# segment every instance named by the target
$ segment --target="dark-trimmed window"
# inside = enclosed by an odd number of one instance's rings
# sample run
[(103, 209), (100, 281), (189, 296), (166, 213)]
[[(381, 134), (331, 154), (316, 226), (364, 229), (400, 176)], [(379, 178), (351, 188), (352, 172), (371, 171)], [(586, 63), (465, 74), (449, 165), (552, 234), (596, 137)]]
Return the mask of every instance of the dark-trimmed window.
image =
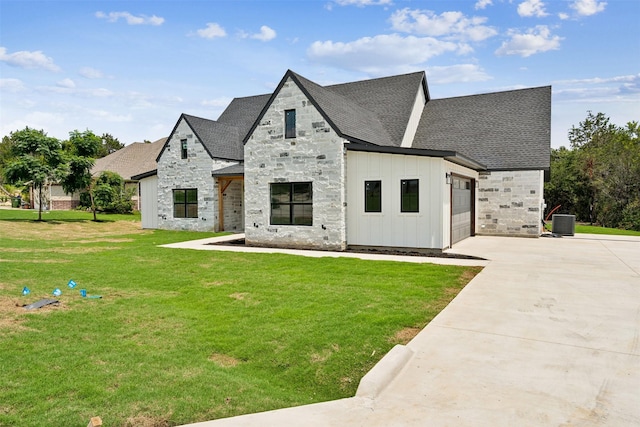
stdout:
[(187, 159), (187, 139), (182, 139), (181, 142), (181, 158), (183, 159)]
[(173, 189), (173, 196), (174, 218), (198, 218), (198, 200), (197, 189)]
[(381, 212), (381, 181), (365, 181), (365, 212)]
[(313, 213), (313, 208), (312, 182), (293, 183), (274, 183), (270, 184), (271, 207), (270, 223), (273, 225), (312, 225)]
[(285, 138), (296, 138), (296, 110), (285, 110)]
[(401, 212), (419, 212), (419, 179), (408, 179), (406, 180), (401, 180)]

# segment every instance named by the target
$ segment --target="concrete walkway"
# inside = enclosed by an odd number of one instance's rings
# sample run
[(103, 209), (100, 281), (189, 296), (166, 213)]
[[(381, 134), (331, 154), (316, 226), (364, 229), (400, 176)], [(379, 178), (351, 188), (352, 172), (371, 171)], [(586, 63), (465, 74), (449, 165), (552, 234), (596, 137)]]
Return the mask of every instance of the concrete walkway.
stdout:
[(578, 235), (574, 237), (529, 239), (490, 237), (474, 237), (457, 244), (454, 251), (490, 259), (485, 269), (420, 333), (406, 346), (397, 346), (363, 379), (354, 398), (194, 424), (199, 427), (280, 426), (287, 425), (324, 426), (640, 426), (640, 237)]

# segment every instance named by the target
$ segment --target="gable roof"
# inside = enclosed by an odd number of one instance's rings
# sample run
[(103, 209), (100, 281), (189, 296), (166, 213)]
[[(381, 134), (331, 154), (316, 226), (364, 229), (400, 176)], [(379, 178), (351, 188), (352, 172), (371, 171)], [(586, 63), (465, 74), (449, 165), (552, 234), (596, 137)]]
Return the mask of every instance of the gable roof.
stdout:
[(432, 100), (425, 106), (412, 148), (456, 151), (485, 165), (490, 170), (550, 169), (550, 138), (551, 86), (542, 87)]
[(156, 169), (156, 158), (168, 138), (162, 138), (152, 143), (144, 143), (136, 142), (126, 146), (104, 157), (97, 159), (91, 171), (94, 176), (98, 175), (104, 171), (109, 171), (117, 173), (125, 180), (132, 180), (132, 177)]
[[(173, 136), (178, 126), (183, 119), (192, 130), (211, 158), (241, 161), (244, 157), (243, 139), (270, 96), (268, 94), (234, 99), (216, 121), (182, 113), (168, 138), (167, 143)], [(156, 158), (159, 159), (165, 149), (166, 143)]]
[(406, 130), (408, 122), (412, 112), (419, 88), (424, 92), (426, 101), (429, 102), (429, 93), (425, 73), (422, 71), (408, 74), (359, 81), (329, 86), (327, 88), (355, 102), (374, 114), (381, 123), (388, 133), (394, 146), (400, 146)]
[(243, 157), (243, 148), (239, 131), (237, 127), (207, 119), (202, 118), (185, 114), (182, 114), (182, 117), (193, 131), (195, 135), (212, 158), (216, 158), (232, 160), (241, 160)]
[(386, 146), (400, 146), (418, 89), (422, 87), (428, 99), (428, 93), (423, 72), (330, 86), (321, 86), (290, 70), (289, 69), (244, 138), (245, 142), (258, 124), (284, 84), (289, 78), (293, 80), (318, 110), (323, 117), (342, 138), (355, 142)]

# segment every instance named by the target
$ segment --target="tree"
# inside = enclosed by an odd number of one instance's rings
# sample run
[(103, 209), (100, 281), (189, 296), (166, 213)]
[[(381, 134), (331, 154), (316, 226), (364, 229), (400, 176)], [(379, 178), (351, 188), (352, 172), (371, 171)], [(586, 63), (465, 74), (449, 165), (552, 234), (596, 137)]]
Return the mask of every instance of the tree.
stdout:
[(101, 158), (106, 156), (124, 147), (125, 145), (111, 135), (107, 133), (102, 135), (100, 148), (97, 158)]
[(119, 213), (123, 214), (132, 212), (133, 208), (131, 200), (132, 192), (125, 189), (125, 183), (123, 178), (117, 173), (109, 171), (103, 171), (96, 180), (94, 191), (94, 197), (97, 208), (105, 212), (114, 213)]
[(91, 208), (93, 215), (93, 220), (97, 222), (96, 212), (96, 208), (93, 196), (93, 178), (91, 172), (93, 165), (101, 147), (101, 138), (95, 135), (92, 131), (88, 130), (81, 133), (76, 130), (69, 133), (71, 134), (67, 144), (69, 151), (67, 154), (67, 168), (66, 173), (62, 178), (60, 183), (67, 194), (79, 191), (86, 191), (90, 194)]
[(39, 203), (38, 220), (42, 221), (42, 208), (43, 202), (42, 191), (43, 187), (59, 178), (62, 172), (64, 163), (60, 141), (52, 137), (48, 137), (43, 130), (37, 130), (26, 127), (25, 129), (11, 133), (9, 137), (13, 142), (12, 151), (13, 159), (9, 161), (4, 171), (6, 180), (11, 184), (25, 184), (30, 182), (39, 195)]
[(588, 112), (587, 118), (569, 131), (569, 139), (572, 149), (568, 150), (563, 147), (557, 150), (552, 150), (551, 163), (551, 181), (545, 184), (545, 197), (552, 208), (561, 203), (565, 211), (575, 214), (578, 221), (585, 221), (611, 227), (623, 227), (629, 229), (640, 229), (640, 141), (640, 128), (637, 122), (630, 122), (624, 127), (619, 127), (610, 123), (609, 118), (601, 113), (595, 114)]

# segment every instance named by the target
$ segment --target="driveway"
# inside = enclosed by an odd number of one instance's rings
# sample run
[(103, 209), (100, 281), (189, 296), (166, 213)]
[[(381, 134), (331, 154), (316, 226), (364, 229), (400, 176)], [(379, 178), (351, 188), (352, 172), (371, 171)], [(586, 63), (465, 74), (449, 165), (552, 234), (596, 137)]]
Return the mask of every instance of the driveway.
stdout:
[(483, 271), (422, 331), (406, 346), (397, 346), (362, 380), (356, 397), (329, 402), (194, 424), (199, 427), (304, 425), (313, 426), (640, 426), (640, 237), (578, 235), (574, 237), (530, 239), (480, 236), (468, 239), (456, 245), (454, 252), (482, 257), (489, 260)]

